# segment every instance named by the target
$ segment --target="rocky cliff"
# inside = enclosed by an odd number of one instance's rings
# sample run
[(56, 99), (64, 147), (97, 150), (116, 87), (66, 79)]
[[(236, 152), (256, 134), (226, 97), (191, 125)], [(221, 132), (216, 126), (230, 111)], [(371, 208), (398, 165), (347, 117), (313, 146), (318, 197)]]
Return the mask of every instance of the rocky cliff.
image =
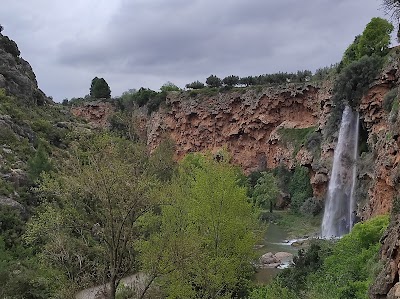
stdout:
[(7, 94), (20, 98), (35, 104), (42, 105), (46, 103), (52, 103), (46, 96), (38, 87), (35, 75), (29, 63), (20, 57), (20, 52), (15, 42), (0, 33), (0, 88), (4, 88)]

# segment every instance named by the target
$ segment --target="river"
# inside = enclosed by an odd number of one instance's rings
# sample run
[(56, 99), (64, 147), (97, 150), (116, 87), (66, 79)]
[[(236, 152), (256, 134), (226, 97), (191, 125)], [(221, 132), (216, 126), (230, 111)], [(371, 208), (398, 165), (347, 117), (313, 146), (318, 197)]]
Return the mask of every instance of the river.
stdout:
[[(268, 252), (276, 253), (277, 252), (288, 252), (293, 254), (297, 254), (298, 248), (291, 246), (291, 242), (287, 242), (288, 235), (282, 228), (275, 224), (269, 224), (263, 239), (262, 242), (263, 247), (257, 249), (257, 256), (260, 256)], [(259, 284), (265, 284), (271, 281), (281, 270), (276, 268), (267, 268), (265, 269), (258, 269), (254, 277), (254, 281)]]

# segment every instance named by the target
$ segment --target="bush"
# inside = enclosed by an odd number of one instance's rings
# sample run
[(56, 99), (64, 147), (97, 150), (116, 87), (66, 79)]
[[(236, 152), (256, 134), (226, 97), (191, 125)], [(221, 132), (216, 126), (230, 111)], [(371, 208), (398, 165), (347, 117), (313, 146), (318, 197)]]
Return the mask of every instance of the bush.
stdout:
[(209, 87), (214, 88), (220, 87), (222, 84), (222, 80), (216, 76), (215, 75), (211, 75), (206, 79), (206, 83)]
[(186, 83), (186, 88), (191, 89), (201, 89), (205, 87), (204, 83), (203, 83), (199, 81), (194, 81), (194, 82), (187, 84)]
[(312, 188), (310, 182), (309, 172), (307, 168), (303, 166), (297, 165), (288, 186), (288, 189), (291, 196), (291, 209), (296, 213), (300, 212), (301, 207), (307, 198), (311, 197), (313, 193)]
[(306, 199), (300, 208), (300, 212), (305, 215), (311, 216), (315, 216), (319, 214), (322, 210), (322, 204), (321, 200), (317, 199), (313, 197), (309, 197), (311, 198)]

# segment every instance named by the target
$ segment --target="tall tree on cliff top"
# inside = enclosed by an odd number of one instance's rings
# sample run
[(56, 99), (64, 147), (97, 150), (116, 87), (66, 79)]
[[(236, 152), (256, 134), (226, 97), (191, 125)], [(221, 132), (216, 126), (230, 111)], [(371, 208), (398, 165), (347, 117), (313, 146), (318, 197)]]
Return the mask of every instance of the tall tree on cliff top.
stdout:
[(387, 54), (390, 43), (390, 35), (394, 28), (393, 25), (386, 20), (381, 18), (372, 18), (370, 22), (368, 23), (359, 40), (357, 45), (358, 59), (359, 59), (365, 55), (370, 56), (374, 54), (379, 56), (383, 56)]
[(110, 88), (108, 84), (105, 80), (104, 78), (100, 78), (96, 77), (92, 79), (90, 90), (90, 96), (97, 99), (104, 98), (109, 99), (111, 96), (111, 92)]

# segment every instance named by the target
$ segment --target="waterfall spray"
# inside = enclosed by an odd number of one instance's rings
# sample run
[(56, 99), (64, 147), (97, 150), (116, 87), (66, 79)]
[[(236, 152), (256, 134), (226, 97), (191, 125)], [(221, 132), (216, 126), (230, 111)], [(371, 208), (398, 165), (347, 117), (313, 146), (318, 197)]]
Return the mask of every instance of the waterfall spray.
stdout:
[(349, 232), (354, 224), (355, 198), (356, 172), (356, 167), (358, 139), (359, 116), (358, 112), (354, 112), (347, 106), (343, 112), (339, 133), (338, 142), (335, 149), (332, 171), (328, 189), (322, 226), (322, 238), (340, 237)]

